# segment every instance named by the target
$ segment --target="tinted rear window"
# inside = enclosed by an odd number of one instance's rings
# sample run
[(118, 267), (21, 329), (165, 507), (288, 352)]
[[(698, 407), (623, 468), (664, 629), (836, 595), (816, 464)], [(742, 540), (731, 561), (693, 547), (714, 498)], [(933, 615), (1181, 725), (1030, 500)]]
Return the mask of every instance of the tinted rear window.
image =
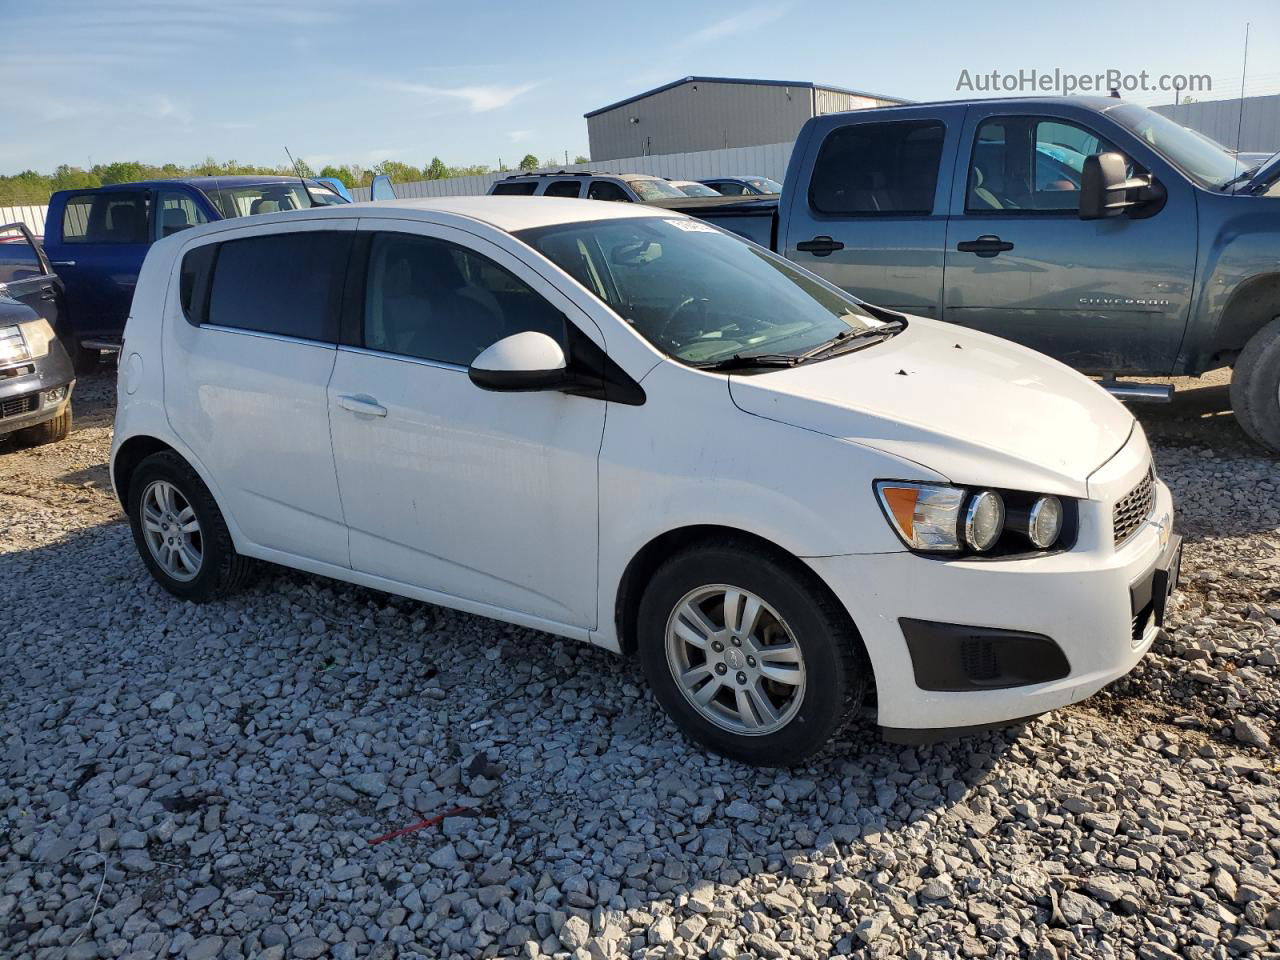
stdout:
[(538, 183), (531, 181), (511, 183), (502, 182), (495, 185), (492, 191), (494, 195), (534, 195)]
[(146, 191), (112, 191), (78, 195), (68, 198), (62, 220), (62, 240), (67, 243), (124, 244), (144, 244), (148, 242), (148, 220), (150, 193)]
[(220, 244), (214, 261), (206, 322), (239, 329), (335, 343), (338, 336), (338, 315), (352, 235), (351, 231), (313, 231), (260, 236), (228, 241)]
[(855, 124), (835, 129), (824, 141), (816, 162), (810, 188), (810, 205), (820, 213), (849, 215), (924, 214), (932, 213), (945, 126), (936, 120)]

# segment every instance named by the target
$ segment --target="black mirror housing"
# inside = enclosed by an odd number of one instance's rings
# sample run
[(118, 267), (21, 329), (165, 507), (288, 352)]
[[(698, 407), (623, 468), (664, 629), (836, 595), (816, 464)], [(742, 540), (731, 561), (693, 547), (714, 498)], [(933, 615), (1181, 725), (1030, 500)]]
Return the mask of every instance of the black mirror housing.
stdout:
[(1080, 219), (1091, 220), (1116, 216), (1163, 199), (1165, 195), (1164, 189), (1151, 175), (1129, 178), (1127, 174), (1127, 159), (1119, 152), (1105, 152), (1085, 157), (1082, 167), (1079, 212)]

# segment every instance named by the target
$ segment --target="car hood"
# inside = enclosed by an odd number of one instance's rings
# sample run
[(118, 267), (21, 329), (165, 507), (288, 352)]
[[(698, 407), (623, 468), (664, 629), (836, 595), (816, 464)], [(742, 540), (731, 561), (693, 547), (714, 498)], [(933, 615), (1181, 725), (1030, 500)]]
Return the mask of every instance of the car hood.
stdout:
[(1087, 477), (1125, 444), (1135, 424), (1131, 414), (1092, 380), (1041, 354), (999, 338), (923, 318), (911, 317), (907, 328), (888, 341), (828, 360), (752, 375), (733, 375), (728, 386), (735, 405), (749, 413), (871, 447), (915, 462), (955, 482), (1080, 497), (1087, 496)]

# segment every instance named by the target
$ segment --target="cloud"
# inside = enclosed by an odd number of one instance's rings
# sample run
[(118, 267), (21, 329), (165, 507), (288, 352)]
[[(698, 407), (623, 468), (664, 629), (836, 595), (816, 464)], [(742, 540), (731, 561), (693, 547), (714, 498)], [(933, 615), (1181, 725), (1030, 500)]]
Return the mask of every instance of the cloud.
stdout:
[(518, 143), (528, 140), (532, 135), (532, 131), (526, 130), (517, 130), (506, 133), (511, 142)]
[(386, 89), (435, 98), (450, 98), (464, 101), (472, 113), (486, 112), (506, 106), (538, 85), (533, 83), (514, 85), (474, 85), (454, 87), (442, 87), (397, 81), (391, 81), (384, 85)]
[(739, 33), (757, 29), (766, 24), (780, 19), (789, 12), (793, 4), (789, 3), (760, 3), (738, 11), (731, 17), (719, 19), (705, 27), (685, 35), (679, 45), (684, 46), (697, 46), (720, 40)]

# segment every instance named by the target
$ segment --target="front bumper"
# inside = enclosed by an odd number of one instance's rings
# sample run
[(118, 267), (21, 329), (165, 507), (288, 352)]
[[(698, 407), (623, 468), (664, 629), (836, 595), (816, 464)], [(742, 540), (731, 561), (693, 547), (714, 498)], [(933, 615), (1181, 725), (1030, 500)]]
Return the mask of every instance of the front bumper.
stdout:
[[(74, 383), (74, 371), (70, 361), (60, 343), (53, 341), (46, 356), (0, 368), (0, 435), (42, 423), (61, 415), (69, 403)], [(62, 396), (52, 396), (60, 391)]]
[[(1171, 541), (1173, 505), (1167, 486), (1156, 480), (1154, 509), (1140, 530), (1118, 548), (1097, 529), (1084, 529), (1074, 550), (1037, 557), (1003, 560), (938, 560), (907, 553), (810, 558), (806, 561), (830, 586), (849, 611), (867, 647), (877, 688), (879, 724), (896, 732), (985, 727), (1024, 719), (1083, 699), (1130, 671), (1146, 652), (1159, 630), (1154, 617), (1138, 618), (1134, 588), (1150, 580)], [(962, 624), (1051, 638), (1066, 657), (1068, 673), (1050, 681), (997, 688), (928, 691), (919, 686), (900, 618), (944, 624)]]

